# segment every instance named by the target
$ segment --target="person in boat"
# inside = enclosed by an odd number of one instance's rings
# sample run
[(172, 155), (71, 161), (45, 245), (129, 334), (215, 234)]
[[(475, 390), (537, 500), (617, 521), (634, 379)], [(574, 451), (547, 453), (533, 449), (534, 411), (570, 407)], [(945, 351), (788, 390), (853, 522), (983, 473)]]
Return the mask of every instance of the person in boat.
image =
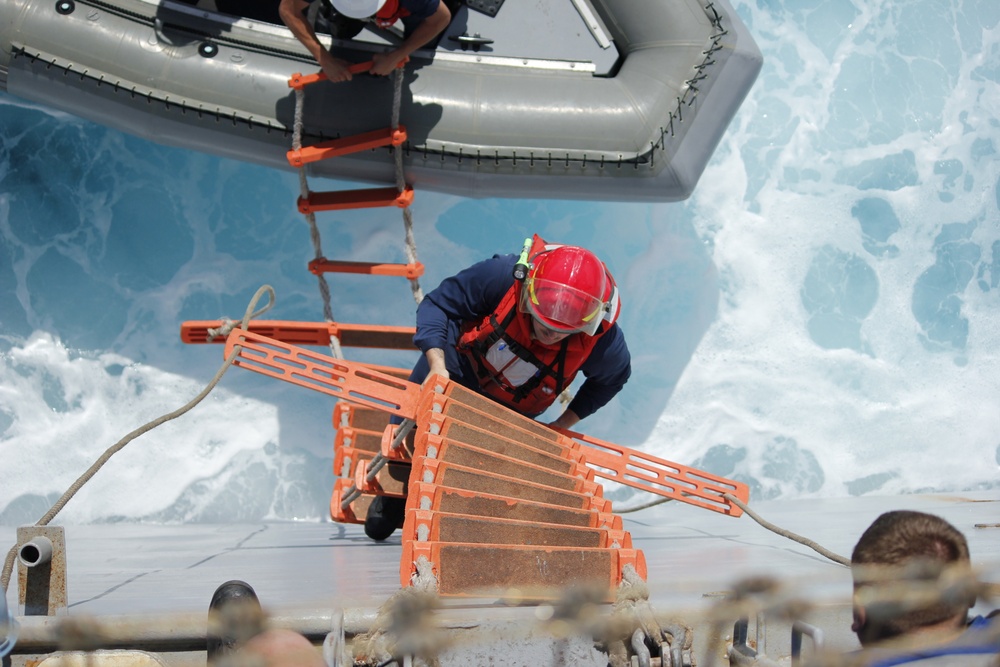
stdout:
[[(421, 384), (432, 374), (451, 379), (526, 416), (536, 418), (546, 411), (581, 372), (586, 378), (566, 408), (548, 425), (569, 429), (607, 404), (623, 387), (631, 375), (630, 354), (622, 330), (616, 321), (621, 311), (618, 290), (612, 274), (594, 253), (579, 246), (548, 244), (537, 236), (526, 241), (521, 254), (495, 255), (446, 279), (423, 299), (417, 309), (414, 343), (423, 353), (408, 379)], [(376, 540), (386, 539), (396, 528), (404, 512), (405, 500), (377, 495), (364, 522), (367, 535)]]
[[(330, 16), (331, 33), (337, 38), (348, 39), (359, 33), (367, 20), (387, 28), (400, 19), (405, 27), (404, 40), (393, 49), (373, 56), (372, 74), (383, 76), (390, 74), (410, 54), (434, 40), (448, 25), (453, 15), (445, 0), (319, 0), (324, 3), (329, 2), (333, 12)], [(283, 22), (314, 57), (331, 82), (351, 81), (350, 63), (334, 56), (320, 43), (313, 25), (307, 18), (307, 13), (313, 0), (280, 0), (279, 14)]]
[[(1000, 646), (1000, 619), (996, 610), (986, 618), (979, 616), (969, 619), (968, 614), (976, 601), (975, 587), (971, 586), (970, 554), (965, 536), (946, 520), (931, 514), (903, 510), (888, 512), (878, 517), (861, 536), (852, 553), (851, 564), (854, 587), (854, 621), (852, 627), (864, 649), (859, 655), (863, 664), (881, 667), (914, 663), (922, 665), (996, 665)], [(931, 601), (907, 598), (919, 586), (937, 590)]]

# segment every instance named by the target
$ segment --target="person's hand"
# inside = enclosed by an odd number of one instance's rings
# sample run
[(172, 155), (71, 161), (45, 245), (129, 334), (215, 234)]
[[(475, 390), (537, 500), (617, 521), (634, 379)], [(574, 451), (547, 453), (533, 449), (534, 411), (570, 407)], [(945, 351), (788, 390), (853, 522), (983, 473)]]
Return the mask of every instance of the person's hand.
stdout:
[(443, 364), (438, 367), (431, 366), (427, 377), (422, 385), (426, 385), (427, 382), (435, 375), (439, 376), (446, 381), (450, 379), (450, 374)]
[(405, 57), (393, 50), (388, 52), (374, 54), (372, 58), (372, 66), (370, 70), (371, 74), (381, 76), (388, 76)]
[(581, 419), (571, 410), (567, 409), (556, 419), (548, 423), (547, 426), (561, 428), (567, 430), (571, 430)]
[(446, 366), (445, 356), (443, 350), (439, 348), (432, 348), (427, 350), (426, 355), (429, 368), (427, 376), (421, 386), (426, 386), (427, 382), (435, 375), (441, 376), (442, 379), (446, 381), (451, 378)]
[(350, 63), (342, 59), (332, 56), (329, 52), (324, 49), (319, 59), (319, 63), (322, 70), (326, 75), (329, 81), (337, 83), (338, 82), (350, 81), (353, 78), (349, 68)]
[(440, 378), (446, 381), (450, 378), (449, 374), (447, 370), (443, 370), (438, 372), (432, 370), (424, 380), (421, 385), (421, 389), (427, 386), (427, 384), (433, 380), (435, 375), (440, 376)]

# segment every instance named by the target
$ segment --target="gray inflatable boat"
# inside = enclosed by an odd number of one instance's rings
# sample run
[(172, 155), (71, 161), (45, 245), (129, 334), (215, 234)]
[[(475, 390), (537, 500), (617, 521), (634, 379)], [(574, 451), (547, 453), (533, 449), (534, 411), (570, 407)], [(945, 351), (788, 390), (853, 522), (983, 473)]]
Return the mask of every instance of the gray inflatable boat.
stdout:
[[(689, 197), (720, 139), (758, 74), (762, 61), (757, 45), (725, 0), (470, 0), (458, 10), (435, 48), (418, 51), (406, 67), (399, 118), (409, 134), (401, 149), (406, 180), (414, 187), (472, 197), (510, 197), (672, 202)], [(0, 5), (0, 84), (11, 94), (161, 143), (287, 169), (296, 97), (287, 82), (293, 74), (318, 71), (316, 63), (277, 18), (277, 1), (264, 3), (254, 15), (251, 2), (189, 4), (167, 0), (1, 0)], [(304, 145), (389, 127), (392, 116), (393, 82), (364, 74), (347, 83), (322, 82), (305, 88)], [(310, 175), (382, 183), (394, 183), (394, 148), (384, 147), (308, 165)], [(372, 27), (351, 40), (327, 40), (337, 55), (360, 63), (400, 38), (397, 32)]]

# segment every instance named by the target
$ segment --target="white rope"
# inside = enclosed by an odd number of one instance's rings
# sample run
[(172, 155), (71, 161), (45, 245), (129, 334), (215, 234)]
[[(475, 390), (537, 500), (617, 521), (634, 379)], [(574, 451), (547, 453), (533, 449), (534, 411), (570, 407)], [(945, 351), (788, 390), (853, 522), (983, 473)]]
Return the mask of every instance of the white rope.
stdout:
[[(293, 150), (300, 151), (302, 147), (302, 137), (304, 125), (304, 88), (296, 88), (295, 93), (295, 106), (292, 142)], [(408, 264), (415, 265), (418, 261), (413, 226), (412, 212), (409, 207), (403, 207), (403, 215), (405, 238), (404, 250)], [(394, 131), (398, 129), (401, 109), (402, 87), (404, 76), (404, 68), (397, 68), (394, 73), (395, 79), (391, 126)], [(324, 275), (320, 272), (317, 276), (319, 289), (323, 302), (324, 319), (329, 322), (334, 323), (329, 285)], [(304, 215), (310, 228), (310, 233), (315, 259), (324, 259), (320, 235), (314, 213), (310, 212)], [(397, 146), (393, 148), (395, 160), (395, 176), (397, 191), (402, 194), (406, 187), (403, 169), (401, 147)], [(304, 198), (309, 197), (309, 190), (305, 167), (299, 167), (300, 196)], [(343, 359), (344, 355), (338, 337), (331, 334), (330, 341), (330, 348), (333, 358)], [(418, 305), (424, 297), (418, 278), (412, 278), (410, 281), (413, 298)]]
[[(295, 93), (295, 107), (292, 142), (293, 150), (300, 151), (302, 146), (304, 99), (304, 92), (303, 88), (296, 88)], [(323, 315), (325, 320), (331, 323), (335, 322), (332, 309), (329, 285), (324, 274), (317, 274), (318, 286), (323, 303)], [(305, 215), (310, 231), (310, 235), (314, 251), (314, 259), (324, 259), (321, 243), (321, 238), (314, 213), (310, 212)], [(309, 195), (309, 188), (305, 168), (301, 166), (298, 170), (300, 187), (300, 196), (306, 199)], [(332, 356), (338, 359), (344, 358), (339, 338), (331, 334), (329, 344)]]
[[(239, 355), (243, 345), (236, 345), (212, 379), (198, 395), (183, 406), (159, 417), (132, 431), (106, 450), (67, 490), (34, 526), (47, 526), (81, 488), (90, 481), (111, 457), (137, 438), (162, 424), (182, 416), (199, 404), (214, 388)], [(242, 329), (246, 330), (251, 319), (256, 315), (267, 311), (275, 301), (274, 289), (269, 285), (262, 285), (249, 302), (241, 322), (237, 323)], [(17, 551), (17, 544), (9, 550), (0, 573), (0, 587), (6, 596)], [(268, 295), (268, 304), (259, 310), (254, 310), (257, 303), (264, 295)]]
[(217, 328), (207, 328), (206, 331), (209, 341), (219, 337), (227, 337), (231, 331), (238, 323), (226, 317), (221, 318), (222, 325)]
[[(412, 265), (417, 263), (417, 253), (415, 240), (413, 232), (413, 224), (412, 213), (409, 207), (405, 207), (402, 212), (405, 232), (405, 252), (407, 259), (407, 263)], [(402, 85), (404, 77), (405, 68), (396, 68), (394, 75), (394, 94), (391, 125), (393, 130), (398, 130), (401, 106), (402, 90)], [(403, 151), (401, 146), (394, 146), (396, 188), (400, 194), (406, 187), (402, 163)], [(423, 293), (418, 279), (413, 277), (410, 281), (412, 294), (417, 305), (423, 300)]]
[(777, 526), (767, 521), (751, 509), (742, 501), (734, 495), (727, 493), (722, 496), (743, 510), (746, 514), (760, 525), (778, 535), (807, 546), (823, 556), (838, 564), (849, 567), (851, 563), (850, 559), (832, 552), (814, 541)]
[[(223, 316), (221, 320), (222, 324), (219, 328), (207, 328), (206, 331), (209, 341), (219, 337), (227, 338), (233, 329), (239, 327), (246, 329), (245, 323), (239, 321), (235, 321)], [(248, 314), (243, 315), (246, 322), (257, 318), (268, 311), (274, 304), (273, 290), (268, 287), (271, 295), (267, 304), (261, 308)], [(258, 300), (255, 296), (254, 303)]]
[(414, 563), (416, 572), (411, 575), (411, 582), (413, 587), (418, 590), (423, 592), (436, 594), (438, 589), (438, 581), (433, 572), (433, 564), (424, 556), (420, 556)]
[[(649, 591), (647, 583), (641, 578), (633, 565), (629, 564), (622, 567), (622, 578), (612, 610), (612, 616), (624, 622), (619, 626), (628, 629), (628, 634), (632, 635), (636, 629), (640, 629), (645, 635), (658, 643), (661, 639), (662, 633), (649, 600)], [(629, 664), (623, 661), (628, 654), (623, 637), (614, 641), (609, 641), (609, 663), (615, 667)]]

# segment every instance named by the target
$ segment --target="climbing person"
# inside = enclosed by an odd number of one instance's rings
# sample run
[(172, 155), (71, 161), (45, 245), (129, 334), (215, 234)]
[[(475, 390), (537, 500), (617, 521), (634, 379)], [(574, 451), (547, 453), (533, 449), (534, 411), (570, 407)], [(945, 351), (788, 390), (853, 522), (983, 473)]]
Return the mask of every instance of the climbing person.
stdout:
[[(414, 343), (423, 353), (409, 377), (418, 384), (434, 374), (451, 379), (529, 417), (536, 418), (547, 410), (580, 372), (586, 378), (566, 408), (549, 425), (569, 429), (604, 406), (622, 389), (631, 374), (630, 357), (624, 334), (616, 321), (621, 311), (617, 287), (612, 275), (593, 252), (578, 246), (549, 244), (536, 236), (526, 240), (521, 254), (495, 255), (448, 278), (424, 297), (417, 310)], [(369, 509), (365, 524), (366, 535), (378, 541), (387, 538), (400, 523), (406, 500), (377, 495)]]
[[(370, 21), (381, 27), (388, 27), (401, 19), (405, 29), (403, 42), (388, 51), (374, 54), (371, 74), (383, 76), (390, 74), (398, 65), (415, 51), (431, 42), (445, 29), (451, 20), (453, 14), (445, 0), (319, 0), (325, 4), (329, 1), (331, 34), (334, 38), (351, 39)], [(331, 82), (351, 81), (352, 77), (349, 67), (351, 63), (332, 55), (320, 42), (311, 21), (306, 16), (313, 0), (280, 0), (279, 14), (283, 22), (314, 57)]]
[[(859, 656), (862, 664), (881, 667), (917, 663), (923, 666), (961, 664), (969, 667), (996, 665), (1000, 646), (1000, 619), (994, 610), (987, 619), (980, 616), (970, 619), (967, 614), (976, 602), (975, 586), (971, 586), (970, 554), (966, 539), (958, 529), (940, 517), (922, 512), (901, 510), (888, 512), (878, 517), (861, 536), (852, 553), (851, 564), (854, 587), (854, 621), (852, 627), (864, 650)], [(930, 601), (912, 596), (918, 586), (935, 592)]]

